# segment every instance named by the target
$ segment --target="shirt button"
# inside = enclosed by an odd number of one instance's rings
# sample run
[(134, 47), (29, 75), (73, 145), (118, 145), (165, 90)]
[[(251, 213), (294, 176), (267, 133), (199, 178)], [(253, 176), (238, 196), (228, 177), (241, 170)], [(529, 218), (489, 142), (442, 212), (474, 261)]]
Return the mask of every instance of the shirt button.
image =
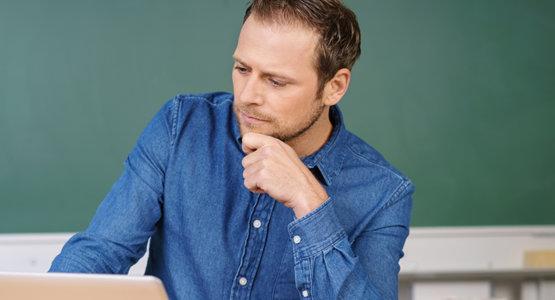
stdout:
[(301, 241), (301, 237), (297, 235), (296, 234), (293, 238), (293, 241), (295, 244), (299, 244)]
[(257, 219), (253, 221), (253, 227), (256, 228), (260, 228), (262, 224), (260, 220)]
[(302, 292), (302, 296), (306, 298), (310, 295), (309, 294), (308, 290), (303, 290)]
[(244, 277), (240, 277), (239, 282), (239, 283), (241, 286), (245, 286), (247, 283), (247, 279)]

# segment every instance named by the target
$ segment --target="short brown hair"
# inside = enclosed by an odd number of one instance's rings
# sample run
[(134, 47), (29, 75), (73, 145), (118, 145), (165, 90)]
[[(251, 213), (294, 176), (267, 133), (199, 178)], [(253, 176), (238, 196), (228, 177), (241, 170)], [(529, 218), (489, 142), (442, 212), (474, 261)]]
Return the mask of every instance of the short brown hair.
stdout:
[(316, 48), (315, 65), (319, 85), (317, 98), (320, 98), (325, 85), (336, 73), (341, 68), (351, 69), (361, 53), (360, 45), (361, 41), (359, 26), (354, 12), (342, 4), (340, 0), (251, 0), (244, 14), (243, 24), (251, 14), (260, 20), (289, 24), (290, 23), (298, 23), (315, 30), (320, 36), (320, 40)]

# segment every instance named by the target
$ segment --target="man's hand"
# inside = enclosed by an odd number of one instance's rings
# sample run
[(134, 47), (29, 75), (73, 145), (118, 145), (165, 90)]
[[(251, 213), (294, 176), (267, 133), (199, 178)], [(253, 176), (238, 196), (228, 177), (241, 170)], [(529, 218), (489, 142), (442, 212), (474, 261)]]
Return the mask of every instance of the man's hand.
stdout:
[(257, 133), (246, 133), (242, 139), (242, 149), (247, 155), (242, 159), (244, 184), (250, 191), (257, 193), (266, 193), (276, 200), (293, 209), (296, 217), (300, 218), (318, 207), (329, 198), (323, 187), (299, 158), (296, 153), (290, 146), (275, 138)]

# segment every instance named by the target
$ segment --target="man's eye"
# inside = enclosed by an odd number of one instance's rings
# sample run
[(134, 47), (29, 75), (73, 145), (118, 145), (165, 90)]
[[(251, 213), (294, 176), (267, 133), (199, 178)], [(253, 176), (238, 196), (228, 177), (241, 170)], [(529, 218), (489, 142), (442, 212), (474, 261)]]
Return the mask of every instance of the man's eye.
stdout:
[(247, 69), (243, 67), (236, 66), (235, 69), (237, 70), (241, 73), (246, 73), (247, 71)]
[(271, 79), (269, 79), (270, 83), (275, 87), (281, 87), (285, 86), (285, 83), (282, 83), (278, 81)]

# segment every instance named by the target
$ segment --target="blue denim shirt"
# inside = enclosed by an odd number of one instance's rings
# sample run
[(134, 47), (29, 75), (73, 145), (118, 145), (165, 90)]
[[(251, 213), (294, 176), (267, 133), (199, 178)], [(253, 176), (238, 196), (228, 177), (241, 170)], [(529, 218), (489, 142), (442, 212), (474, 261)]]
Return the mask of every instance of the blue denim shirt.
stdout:
[(145, 254), (147, 242), (151, 237), (146, 274), (157, 276), (162, 280), (171, 299), (397, 299), (399, 260), (403, 255), (402, 249), (409, 230), (413, 188), (412, 182), (394, 168), (374, 149), (345, 129), (339, 108), (335, 106), (329, 111), (334, 130), (326, 144), (316, 152), (302, 160), (324, 186), (330, 198), (317, 209), (297, 220), (291, 209), (265, 194), (252, 193), (243, 185), (241, 140), (238, 124), (232, 109), (233, 94), (220, 92), (194, 95), (178, 95), (165, 104), (142, 133), (133, 149), (125, 160), (123, 172), (99, 207), (88, 228), (72, 237), (52, 263), (50, 272), (124, 273)]

